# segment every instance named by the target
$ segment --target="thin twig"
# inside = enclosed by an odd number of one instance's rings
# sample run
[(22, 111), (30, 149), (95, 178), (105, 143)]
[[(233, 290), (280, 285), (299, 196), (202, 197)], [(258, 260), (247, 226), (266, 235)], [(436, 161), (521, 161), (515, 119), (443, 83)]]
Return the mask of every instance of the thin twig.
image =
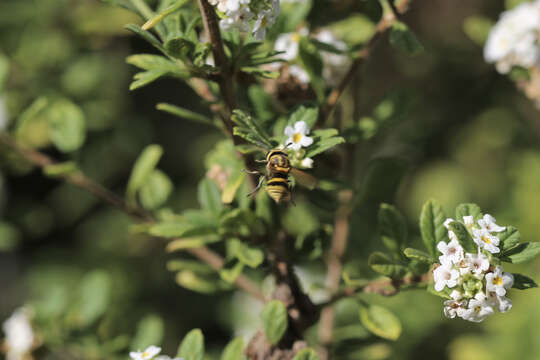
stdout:
[(198, 2), (204, 25), (205, 30), (209, 37), (215, 64), (220, 70), (218, 84), (228, 113), (224, 120), (227, 131), (232, 135), (233, 124), (229, 117), (237, 106), (236, 97), (235, 99), (233, 84), (234, 75), (231, 68), (225, 53), (217, 19), (215, 13), (213, 6), (206, 0), (198, 0)]
[[(153, 222), (154, 220), (151, 214), (142, 209), (128, 205), (125, 200), (96, 182), (89, 178), (82, 171), (77, 171), (58, 176), (63, 180), (89, 192), (110, 205), (124, 212), (137, 221)], [(40, 152), (26, 147), (20, 144), (9, 135), (5, 133), (0, 133), (0, 144), (4, 145), (17, 153), (30, 163), (42, 169), (59, 163)], [(187, 249), (188, 252), (207, 264), (215, 270), (219, 271), (223, 268), (224, 262), (223, 258), (218, 254), (212, 250), (204, 246), (199, 248)], [(266, 298), (256, 285), (244, 275), (239, 275), (234, 285), (261, 300), (265, 302)]]
[[(332, 112), (337, 104), (341, 96), (347, 87), (349, 83), (354, 77), (354, 75), (369, 56), (370, 56), (377, 41), (394, 23), (398, 19), (391, 13), (383, 16), (376, 27), (375, 33), (362, 50), (358, 54), (356, 58), (351, 65), (348, 71), (339, 84), (330, 93), (321, 109), (320, 121), (324, 122)], [(408, 0), (402, 0), (398, 5), (394, 5), (390, 0), (389, 2), (394, 6), (397, 14), (402, 14), (407, 11), (408, 4)]]
[[(349, 221), (351, 212), (351, 203), (353, 196), (352, 190), (343, 190), (339, 195), (340, 205), (336, 213), (333, 235), (330, 252), (328, 258), (328, 271), (327, 275), (326, 286), (332, 295), (338, 291), (342, 270), (342, 264), (341, 259), (346, 248), (350, 227)], [(319, 340), (322, 346), (326, 346), (332, 342), (334, 319), (334, 312), (332, 306), (327, 306), (322, 308), (319, 327)]]

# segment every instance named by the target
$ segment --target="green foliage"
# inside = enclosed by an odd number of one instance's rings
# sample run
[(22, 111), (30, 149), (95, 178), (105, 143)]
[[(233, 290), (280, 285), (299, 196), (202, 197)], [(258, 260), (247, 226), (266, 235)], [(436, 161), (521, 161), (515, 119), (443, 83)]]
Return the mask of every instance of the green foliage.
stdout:
[(181, 357), (192, 360), (203, 360), (205, 351), (204, 346), (204, 338), (202, 333), (200, 329), (194, 329), (189, 332), (184, 338), (181, 343), (178, 350), (177, 357)]
[(424, 48), (413, 33), (406, 24), (400, 21), (396, 21), (392, 26), (389, 39), (391, 44), (397, 49), (406, 53), (412, 56), (418, 55), (424, 51)]
[(434, 262), (433, 258), (427, 253), (423, 251), (412, 248), (405, 248), (403, 252), (407, 258), (417, 260), (426, 263), (430, 264)]
[(422, 210), (420, 217), (420, 228), (423, 241), (431, 257), (435, 258), (437, 256), (437, 252), (436, 248), (438, 243), (441, 241), (448, 242), (447, 230), (444, 226), (444, 222), (446, 217), (440, 204), (433, 200), (426, 202)]
[(448, 224), (449, 230), (453, 231), (456, 236), (458, 241), (463, 248), (466, 252), (473, 253), (477, 250), (477, 246), (474, 242), (470, 234), (465, 226), (461, 222), (455, 221)]
[(401, 334), (402, 328), (400, 320), (391, 312), (387, 309), (381, 306), (377, 305), (361, 304), (359, 315), (361, 321), (365, 328), (375, 335), (388, 340), (397, 340)]
[(526, 243), (521, 243), (513, 247), (502, 253), (501, 260), (504, 261), (516, 264), (524, 263), (529, 261), (535, 258), (540, 252), (540, 243), (534, 243), (524, 242)]
[(225, 348), (221, 356), (220, 360), (245, 360), (244, 351), (244, 342), (242, 338), (238, 337), (229, 342)]
[(519, 274), (512, 274), (514, 278), (514, 282), (512, 288), (521, 289), (519, 290), (524, 290), (538, 287), (538, 285), (530, 278), (526, 276)]
[(126, 194), (127, 199), (133, 204), (135, 203), (136, 195), (141, 189), (154, 175), (154, 171), (163, 153), (163, 149), (158, 145), (150, 145), (144, 149), (134, 165), (132, 171), (127, 187)]
[(492, 20), (486, 17), (480, 16), (471, 16), (466, 18), (463, 24), (463, 29), (466, 35), (473, 41), (478, 45), (483, 46), (487, 40), (489, 32), (494, 24)]
[(475, 204), (470, 203), (468, 204), (461, 204), (457, 206), (455, 214), (456, 214), (456, 220), (459, 221), (464, 222), (463, 218), (466, 216), (473, 216), (473, 218), (475, 222), (479, 220), (482, 216), (482, 214), (481, 210), (479, 206)]
[(71, 315), (71, 322), (77, 327), (84, 328), (96, 322), (105, 312), (110, 303), (112, 286), (111, 280), (107, 272), (100, 270), (95, 270), (85, 275), (81, 281), (77, 291), (76, 307)]
[(379, 209), (378, 220), (379, 228), (383, 242), (390, 252), (401, 253), (401, 249), (405, 245), (407, 238), (407, 226), (404, 217), (397, 209), (397, 208), (391, 205), (382, 203)]
[(174, 115), (184, 119), (207, 125), (214, 125), (213, 120), (205, 116), (175, 105), (164, 103), (160, 103), (156, 105), (157, 109)]
[(310, 348), (305, 348), (307, 349), (303, 349), (298, 352), (293, 359), (294, 360), (319, 360), (319, 358), (317, 354), (314, 350)]
[(151, 345), (159, 345), (163, 339), (164, 333), (164, 324), (162, 319), (158, 316), (154, 314), (146, 316), (140, 320), (137, 326), (137, 330), (133, 339), (130, 345), (130, 349), (144, 349)]
[(284, 334), (288, 326), (287, 310), (284, 304), (280, 301), (276, 300), (272, 300), (265, 305), (261, 313), (262, 323), (263, 321), (263, 326), (266, 337), (271, 344), (277, 344)]
[(369, 266), (375, 271), (381, 274), (395, 279), (403, 277), (407, 272), (407, 268), (400, 263), (392, 259), (384, 253), (379, 252), (375, 252), (370, 255), (368, 262)]
[(508, 250), (518, 245), (520, 241), (520, 233), (515, 227), (509, 226), (502, 232), (497, 234), (500, 242), (499, 247), (503, 254)]
[(227, 243), (228, 254), (233, 257), (237, 258), (241, 263), (248, 266), (252, 268), (256, 268), (262, 263), (264, 259), (264, 255), (262, 251), (255, 248), (251, 248), (237, 239), (232, 238)]

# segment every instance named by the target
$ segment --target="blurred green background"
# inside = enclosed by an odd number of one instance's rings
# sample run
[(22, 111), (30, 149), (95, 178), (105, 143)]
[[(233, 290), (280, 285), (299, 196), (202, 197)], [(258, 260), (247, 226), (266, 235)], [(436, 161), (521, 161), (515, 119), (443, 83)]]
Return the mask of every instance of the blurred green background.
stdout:
[[(464, 32), (464, 21), (474, 14), (495, 19), (505, 8), (504, 1), (415, 1), (404, 19), (427, 50), (413, 59), (394, 51), (385, 39), (380, 41), (343, 100), (341, 111), (346, 119), (360, 120), (367, 130), (376, 118), (384, 126), (376, 135), (361, 140), (354, 162), (358, 173), (369, 173), (368, 160), (381, 156), (401, 159), (388, 165), (388, 181), (369, 191), (367, 203), (353, 214), (347, 269), (365, 269), (368, 253), (381, 247), (375, 228), (377, 204), (382, 201), (394, 202), (407, 215), (411, 233), (419, 238), (417, 220), (423, 203), (431, 197), (439, 200), (450, 215), (460, 202), (476, 202), (501, 225), (512, 224), (520, 230), (524, 241), (538, 241), (538, 213), (540, 209), (540, 112), (517, 90), (511, 80), (496, 73), (494, 67), (484, 62), (481, 47)], [(82, 191), (43, 176), (41, 172), (15, 162), (3, 149), (0, 185), (0, 320), (8, 317), (16, 307), (31, 303), (36, 309), (36, 320), (51, 347), (37, 351), (36, 358), (119, 359), (152, 340), (173, 355), (179, 341), (191, 327), (203, 329), (210, 358), (234, 335), (251, 334), (257, 327), (260, 304), (244, 295), (230, 292), (208, 296), (191, 292), (177, 286), (165, 263), (173, 257), (164, 253), (164, 242), (130, 233), (131, 220)], [(197, 207), (195, 186), (206, 171), (203, 158), (221, 136), (218, 132), (156, 111), (155, 103), (170, 102), (208, 114), (194, 93), (183, 83), (167, 79), (130, 93), (127, 88), (135, 69), (125, 63), (125, 56), (154, 50), (122, 28), (125, 24), (142, 22), (126, 11), (91, 0), (1, 0), (0, 5), (0, 53), (9, 59), (10, 73), (5, 91), (0, 94), (0, 119), (13, 123), (23, 110), (42, 95), (68, 99), (82, 108), (87, 129), (84, 147), (69, 156), (49, 148), (40, 121), (33, 121), (29, 141), (59, 159), (76, 161), (89, 176), (122, 195), (135, 158), (148, 143), (159, 143), (166, 151), (159, 167), (171, 177), (176, 188), (167, 206), (176, 211)], [(510, 292), (515, 307), (507, 314), (498, 314), (479, 325), (442, 317), (442, 300), (423, 291), (406, 292), (390, 298), (372, 300), (391, 307), (403, 323), (403, 334), (397, 342), (383, 341), (367, 334), (344, 342), (341, 350), (355, 350), (342, 359), (539, 359), (540, 292), (536, 289)], [(324, 281), (321, 259), (301, 265), (308, 273), (314, 289)], [(347, 325), (356, 309), (353, 302), (344, 301), (338, 305), (338, 326)], [(540, 280), (540, 261), (526, 265), (509, 267), (508, 271), (525, 273)], [(337, 11), (354, 5), (353, 1), (325, 1)], [(313, 18), (324, 24), (324, 14), (314, 12)], [(397, 196), (389, 189), (399, 182)]]

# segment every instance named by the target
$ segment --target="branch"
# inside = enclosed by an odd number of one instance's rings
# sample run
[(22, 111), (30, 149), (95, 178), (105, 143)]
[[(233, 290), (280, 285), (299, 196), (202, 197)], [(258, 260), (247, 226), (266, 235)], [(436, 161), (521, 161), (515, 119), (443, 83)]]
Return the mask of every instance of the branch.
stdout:
[(336, 106), (342, 94), (355, 74), (364, 62), (371, 54), (375, 45), (378, 40), (398, 19), (395, 14), (402, 14), (407, 12), (409, 0), (402, 0), (397, 6), (390, 0), (388, 2), (392, 11), (383, 15), (383, 16), (377, 25), (375, 33), (362, 50), (358, 54), (356, 58), (351, 65), (348, 71), (336, 88), (333, 89), (321, 109), (320, 121), (323, 122), (328, 118)]
[[(80, 171), (59, 176), (63, 180), (91, 193), (108, 204), (122, 211), (137, 221), (152, 222), (154, 221), (152, 214), (142, 209), (128, 205), (125, 200), (101, 185), (95, 182)], [(5, 133), (0, 133), (0, 144), (4, 145), (16, 152), (29, 162), (34, 165), (44, 170), (49, 166), (59, 164), (46, 155), (38, 151), (23, 146), (19, 144), (9, 135)], [(220, 255), (204, 246), (199, 248), (185, 249), (191, 254), (207, 264), (215, 270), (219, 271), (223, 268), (224, 260)], [(244, 275), (240, 275), (235, 281), (235, 285), (261, 301), (266, 301), (265, 297), (256, 285)]]
[(219, 27), (213, 6), (209, 4), (207, 0), (198, 0), (198, 2), (204, 25), (205, 30), (209, 36), (213, 55), (216, 66), (220, 69), (218, 83), (228, 114), (223, 120), (227, 130), (232, 136), (233, 124), (229, 117), (237, 106), (236, 98), (235, 98), (233, 86), (233, 75), (225, 53)]
[[(349, 221), (351, 212), (351, 203), (353, 196), (352, 190), (342, 190), (339, 194), (340, 205), (336, 213), (333, 235), (330, 252), (328, 258), (328, 270), (326, 284), (329, 291), (333, 295), (338, 291), (342, 272), (342, 264), (341, 259), (346, 248), (350, 227)], [(321, 312), (319, 328), (319, 340), (324, 347), (332, 342), (334, 319), (334, 309), (330, 306), (324, 306)]]
[(360, 285), (347, 287), (336, 293), (327, 301), (316, 305), (320, 308), (324, 308), (332, 305), (342, 299), (356, 295), (360, 293), (374, 293), (383, 296), (393, 296), (397, 294), (406, 287), (411, 288), (426, 285), (429, 281), (430, 272), (429, 272), (421, 276), (413, 276), (400, 279), (391, 279), (385, 278), (376, 280)]

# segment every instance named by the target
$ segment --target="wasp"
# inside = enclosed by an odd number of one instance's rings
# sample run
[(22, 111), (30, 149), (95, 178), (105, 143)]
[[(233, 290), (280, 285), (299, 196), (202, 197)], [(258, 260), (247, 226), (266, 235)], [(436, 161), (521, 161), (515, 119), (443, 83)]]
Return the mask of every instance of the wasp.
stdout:
[(280, 149), (272, 149), (267, 152), (264, 160), (256, 160), (256, 162), (266, 163), (266, 174), (256, 171), (250, 171), (246, 170), (246, 172), (251, 174), (260, 175), (260, 179), (257, 186), (248, 196), (255, 194), (261, 187), (266, 179), (266, 190), (268, 194), (276, 203), (291, 202), (294, 204), (292, 197), (291, 186), (289, 180), (289, 175), (291, 175), (301, 184), (311, 189), (315, 187), (317, 183), (316, 178), (298, 169), (291, 166), (287, 153)]

